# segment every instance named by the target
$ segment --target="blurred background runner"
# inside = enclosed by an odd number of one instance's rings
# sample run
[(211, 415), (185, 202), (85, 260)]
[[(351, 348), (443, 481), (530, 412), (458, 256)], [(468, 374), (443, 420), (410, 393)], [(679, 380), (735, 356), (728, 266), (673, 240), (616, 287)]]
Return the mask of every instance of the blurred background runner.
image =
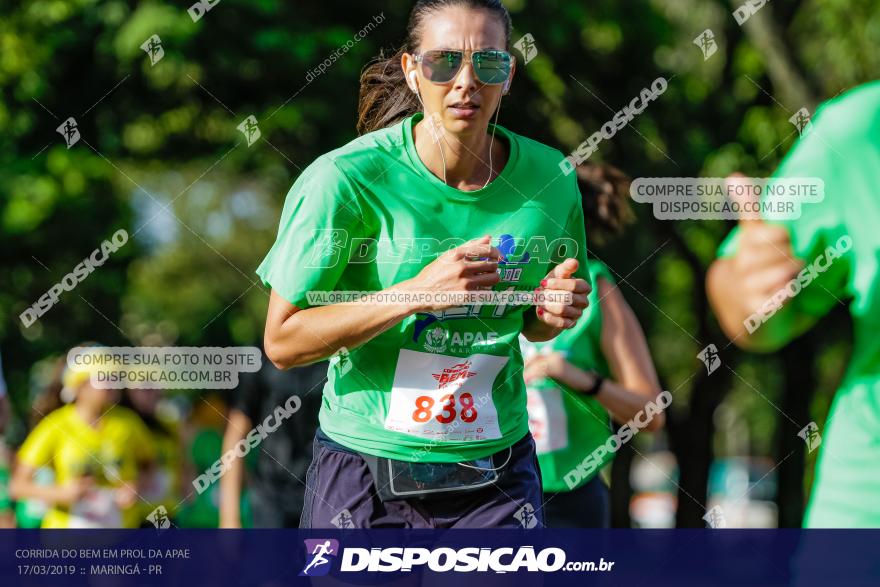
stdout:
[[(610, 527), (610, 493), (599, 472), (614, 458), (614, 451), (601, 451), (592, 459), (591, 454), (608, 440), (621, 424), (628, 422), (651, 401), (655, 401), (661, 390), (643, 331), (617, 286), (611, 272), (603, 262), (591, 257), (588, 264), (593, 283), (587, 308), (576, 326), (549, 342), (533, 343), (519, 337), (525, 360), (524, 378), (528, 386), (529, 425), (535, 439), (545, 495), (544, 506), (548, 527)], [(628, 203), (629, 178), (610, 165), (583, 164), (576, 169), (582, 197), (582, 205), (590, 238), (602, 242), (620, 233), (633, 216)], [(662, 428), (666, 417), (661, 413), (647, 421), (645, 430), (654, 431)], [(589, 474), (578, 472), (585, 460)]]
[(305, 476), (312, 457), (312, 443), (317, 426), (324, 385), (327, 379), (328, 362), (321, 362), (281, 371), (268, 360), (264, 360), (261, 369), (255, 373), (241, 373), (239, 386), (232, 395), (233, 406), (230, 412), (223, 443), (223, 452), (230, 450), (279, 406), (284, 406), (290, 396), (296, 394), (302, 402), (299, 410), (281, 423), (280, 427), (267, 436), (248, 456), (254, 455), (252, 467), (246, 467), (243, 459), (235, 459), (230, 469), (221, 480), (221, 527), (230, 528), (240, 527), (240, 508), (242, 488), (247, 486), (254, 528), (298, 527), (304, 499)]
[[(63, 372), (61, 397), (71, 402), (51, 412), (33, 429), (18, 452), (17, 464), (10, 487), (12, 496), (17, 499), (37, 498), (51, 505), (40, 525), (44, 528), (94, 528), (139, 527), (140, 511), (137, 505), (144, 471), (153, 465), (154, 447), (147, 429), (132, 411), (118, 405), (119, 390), (94, 388), (90, 382), (90, 373), (95, 367), (75, 370), (68, 368)], [(50, 468), (55, 477), (51, 483), (41, 483), (34, 475), (43, 467)]]
[[(801, 421), (801, 433), (810, 446), (818, 446), (817, 476), (803, 524), (810, 527), (880, 527), (880, 326), (880, 198), (880, 81), (857, 87), (822, 105), (807, 129), (774, 174), (774, 178), (820, 178), (824, 183), (824, 198), (820, 203), (802, 203), (802, 213), (795, 219), (770, 223), (759, 218), (743, 219), (719, 249), (719, 257), (709, 272), (707, 290), (722, 327), (735, 344), (761, 353), (778, 350), (814, 326), (837, 305), (847, 305), (853, 320), (853, 349), (846, 373), (835, 395), (822, 434), (815, 422)], [(790, 293), (792, 282), (803, 285), (793, 297)], [(782, 302), (773, 299), (783, 291)]]

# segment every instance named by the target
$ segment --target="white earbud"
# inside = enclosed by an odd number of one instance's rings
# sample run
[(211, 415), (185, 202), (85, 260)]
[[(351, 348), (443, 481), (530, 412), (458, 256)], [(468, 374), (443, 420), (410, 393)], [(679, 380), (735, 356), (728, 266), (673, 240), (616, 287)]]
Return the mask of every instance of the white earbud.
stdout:
[(418, 94), (418, 75), (416, 71), (412, 71), (408, 76), (410, 89), (415, 93)]

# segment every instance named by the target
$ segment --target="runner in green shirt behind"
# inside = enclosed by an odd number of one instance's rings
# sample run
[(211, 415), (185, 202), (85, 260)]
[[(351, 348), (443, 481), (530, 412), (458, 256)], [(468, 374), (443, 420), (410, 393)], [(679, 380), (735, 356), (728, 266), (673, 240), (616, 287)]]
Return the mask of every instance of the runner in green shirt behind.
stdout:
[[(623, 443), (633, 436), (623, 429), (614, 430), (608, 413), (634, 433), (640, 430), (656, 431), (662, 428), (665, 418), (662, 411), (645, 410), (649, 401), (663, 409), (667, 397), (657, 398), (661, 390), (643, 331), (606, 265), (597, 259), (589, 259), (588, 266), (595, 285), (589, 296), (589, 305), (576, 326), (548, 342), (530, 343), (521, 337), (525, 363), (524, 379), (527, 385), (530, 428), (535, 439), (545, 495), (544, 511), (547, 527), (610, 527), (610, 493), (598, 472), (612, 460), (620, 444), (612, 436), (616, 434)], [(628, 203), (629, 179), (612, 166), (584, 163), (577, 168), (585, 218), (594, 239), (600, 242), (621, 232), (633, 216)]]
[(824, 200), (819, 203), (804, 203), (799, 218), (773, 223), (758, 219), (743, 220), (722, 246), (707, 278), (710, 298), (726, 334), (740, 347), (761, 352), (775, 351), (810, 328), (838, 303), (848, 303), (854, 326), (853, 350), (847, 372), (835, 396), (824, 430), (802, 421), (804, 436), (815, 446), (821, 436), (816, 478), (804, 521), (806, 527), (880, 527), (880, 315), (880, 159), (880, 81), (855, 88), (820, 106), (806, 131), (777, 169), (774, 178), (819, 178), (824, 181)]
[[(421, 0), (411, 11), (406, 44), (394, 57), (370, 65), (362, 75), (359, 128), (364, 136), (318, 158), (298, 177), (285, 202), (276, 242), (256, 272), (272, 288), (265, 333), (265, 353), (279, 369), (332, 358), (323, 397), (301, 522), (301, 527), (490, 527), (533, 528), (543, 526), (540, 478), (529, 428), (518, 336), (522, 331), (530, 340), (548, 340), (576, 324), (586, 306), (589, 289), (584, 224), (575, 177), (559, 171), (563, 153), (492, 124), (515, 71), (510, 46), (511, 18), (499, 0)], [(340, 292), (380, 292), (383, 298), (343, 305)], [(519, 292), (527, 301), (463, 297), (487, 290), (508, 295)], [(531, 298), (536, 288), (555, 300)]]

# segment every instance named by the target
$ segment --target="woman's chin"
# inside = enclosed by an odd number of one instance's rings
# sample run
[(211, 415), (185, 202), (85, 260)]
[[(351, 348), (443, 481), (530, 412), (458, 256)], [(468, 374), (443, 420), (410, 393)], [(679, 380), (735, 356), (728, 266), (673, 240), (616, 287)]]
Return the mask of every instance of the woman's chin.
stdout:
[(445, 127), (448, 132), (457, 135), (467, 135), (481, 130), (485, 130), (488, 126), (488, 122), (477, 118), (472, 118), (450, 117), (445, 122)]

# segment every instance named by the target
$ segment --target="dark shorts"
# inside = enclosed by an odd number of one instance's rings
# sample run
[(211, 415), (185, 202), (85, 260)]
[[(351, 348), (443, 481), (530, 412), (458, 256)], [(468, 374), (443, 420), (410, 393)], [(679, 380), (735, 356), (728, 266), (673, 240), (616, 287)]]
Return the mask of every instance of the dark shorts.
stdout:
[(610, 528), (610, 494), (607, 486), (597, 474), (589, 481), (572, 491), (554, 492), (545, 493), (544, 509), (547, 528)]
[[(379, 498), (368, 466), (360, 455), (328, 439), (319, 430), (314, 440), (313, 459), (306, 478), (306, 492), (300, 528), (544, 528), (541, 481), (533, 438), (529, 433), (511, 447), (510, 458), (495, 484), (468, 492), (459, 492), (422, 499), (408, 499), (382, 502)], [(495, 462), (503, 464), (509, 453), (506, 448), (495, 455)]]

